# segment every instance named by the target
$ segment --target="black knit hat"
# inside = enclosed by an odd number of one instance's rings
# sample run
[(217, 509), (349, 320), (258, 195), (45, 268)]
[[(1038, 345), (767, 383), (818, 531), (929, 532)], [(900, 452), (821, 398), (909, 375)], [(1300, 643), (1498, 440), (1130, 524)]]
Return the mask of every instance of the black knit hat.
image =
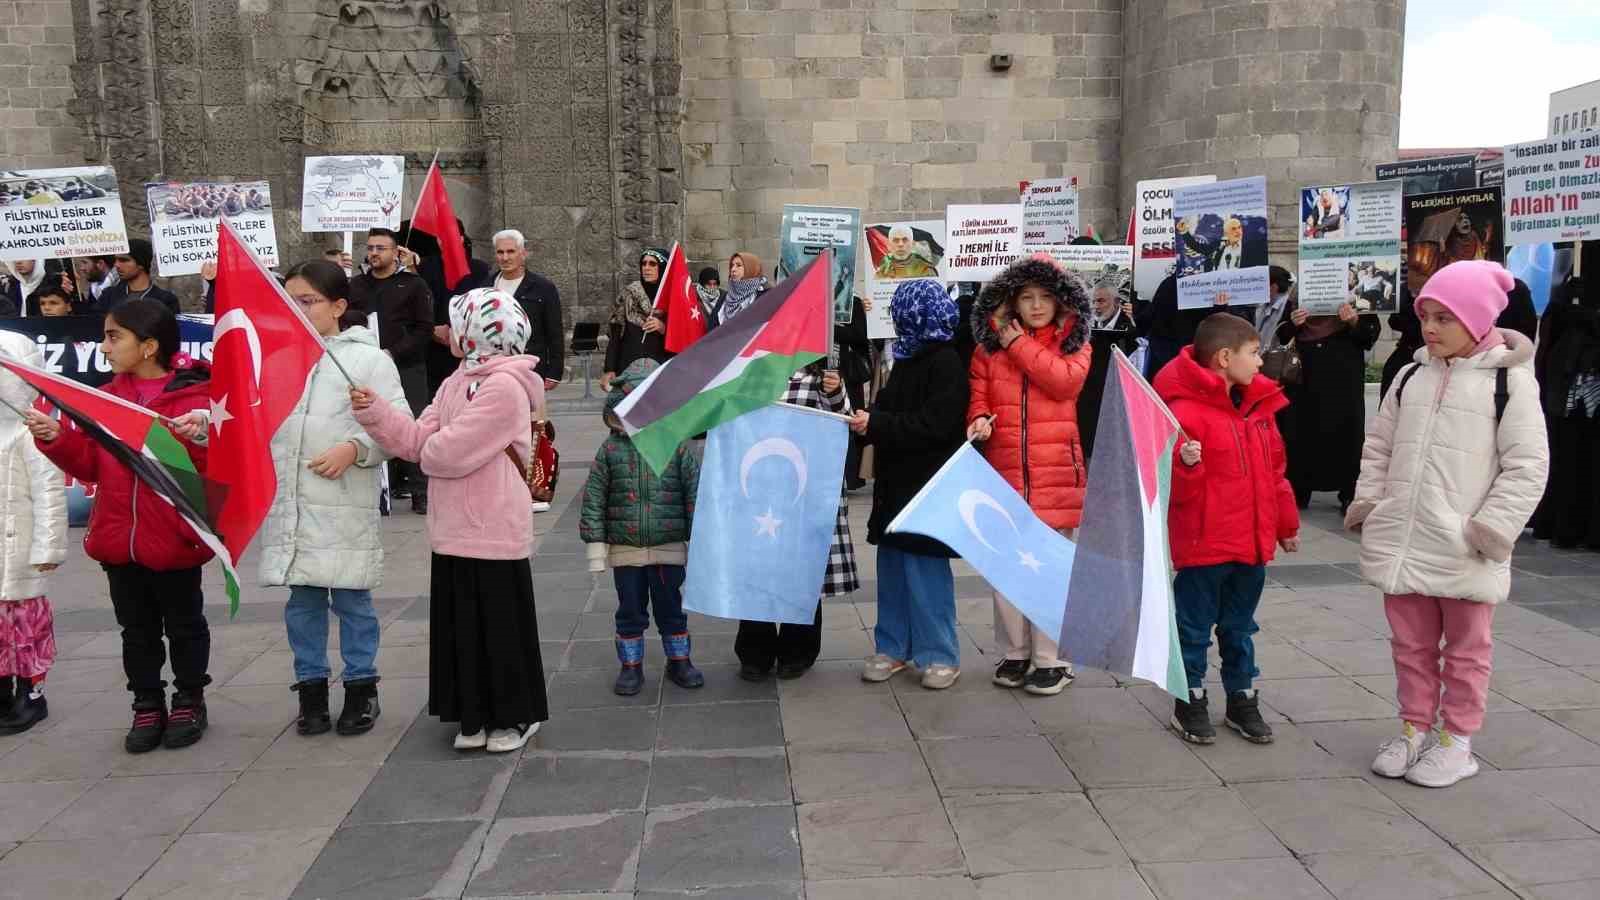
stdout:
[(153, 259), (153, 248), (150, 241), (139, 238), (130, 238), (128, 256), (147, 272), (151, 272)]

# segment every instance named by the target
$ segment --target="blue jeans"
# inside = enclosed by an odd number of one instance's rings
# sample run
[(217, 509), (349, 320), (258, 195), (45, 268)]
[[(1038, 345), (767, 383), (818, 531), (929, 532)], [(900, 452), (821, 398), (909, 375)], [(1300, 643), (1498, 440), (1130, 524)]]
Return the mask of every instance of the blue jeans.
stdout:
[(294, 676), (300, 681), (329, 679), (331, 674), (327, 657), (328, 613), (330, 604), (340, 623), (340, 649), (344, 667), (341, 678), (346, 682), (378, 677), (375, 662), (379, 644), (380, 625), (368, 590), (338, 589), (293, 585), (284, 615), (288, 639), (294, 658)]
[(1255, 665), (1252, 635), (1259, 630), (1254, 618), (1265, 583), (1265, 566), (1229, 563), (1217, 565), (1178, 569), (1174, 584), (1178, 634), (1189, 686), (1193, 689), (1202, 688), (1213, 626), (1216, 632), (1221, 665), (1222, 684), (1228, 693), (1249, 689), (1259, 672)]
[(618, 608), (615, 619), (617, 636), (625, 638), (640, 638), (648, 628), (652, 609), (660, 635), (674, 635), (687, 633), (687, 616), (683, 609), (682, 590), (686, 574), (683, 565), (618, 566), (613, 571), (618, 597)]
[(899, 660), (909, 660), (919, 667), (937, 664), (959, 666), (959, 649), (957, 637), (953, 573), (948, 559), (905, 552), (892, 547), (880, 545), (877, 552), (877, 623), (874, 634), (877, 653)]

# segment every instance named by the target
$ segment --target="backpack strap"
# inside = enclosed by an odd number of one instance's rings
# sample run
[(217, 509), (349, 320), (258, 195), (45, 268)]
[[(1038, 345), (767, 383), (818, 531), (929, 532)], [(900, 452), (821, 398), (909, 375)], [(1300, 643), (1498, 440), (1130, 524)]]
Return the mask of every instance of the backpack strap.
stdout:
[(1502, 419), (1510, 398), (1508, 383), (1508, 371), (1505, 367), (1496, 368), (1496, 384), (1494, 397), (1495, 409), (1495, 420), (1498, 426)]
[(1401, 375), (1399, 380), (1394, 389), (1397, 409), (1400, 407), (1403, 397), (1403, 391), (1406, 385), (1413, 376), (1422, 368), (1422, 364), (1413, 362)]

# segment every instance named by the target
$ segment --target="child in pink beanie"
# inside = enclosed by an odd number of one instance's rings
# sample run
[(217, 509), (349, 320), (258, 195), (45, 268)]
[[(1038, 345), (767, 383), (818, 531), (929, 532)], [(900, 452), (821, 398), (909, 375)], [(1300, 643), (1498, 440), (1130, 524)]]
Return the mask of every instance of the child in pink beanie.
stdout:
[(1469, 743), (1482, 724), (1491, 672), (1491, 627), (1495, 606), (1509, 595), (1509, 562), (1513, 546), (1542, 496), (1548, 469), (1547, 439), (1532, 367), (1533, 344), (1525, 335), (1493, 326), (1514, 283), (1511, 275), (1497, 263), (1469, 261), (1450, 264), (1429, 279), (1415, 302), (1425, 344), (1414, 364), (1400, 374), (1367, 433), (1356, 497), (1346, 515), (1346, 527), (1361, 530), (1362, 576), (1384, 591), (1402, 725), (1401, 734), (1382, 745), (1372, 770), (1428, 787), (1446, 787), (1479, 771)]

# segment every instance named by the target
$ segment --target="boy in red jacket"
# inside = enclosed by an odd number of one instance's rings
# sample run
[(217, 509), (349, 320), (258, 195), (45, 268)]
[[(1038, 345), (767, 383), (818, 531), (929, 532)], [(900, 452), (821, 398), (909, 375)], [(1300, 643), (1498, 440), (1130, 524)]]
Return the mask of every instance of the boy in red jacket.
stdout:
[(1298, 551), (1298, 510), (1286, 473), (1286, 455), (1274, 415), (1288, 404), (1279, 385), (1258, 373), (1262, 364), (1259, 336), (1248, 321), (1230, 314), (1214, 314), (1201, 322), (1194, 342), (1158, 373), (1153, 386), (1183, 426), (1185, 437), (1177, 450), (1169, 524), (1179, 640), (1190, 689), (1189, 701), (1177, 700), (1171, 724), (1186, 741), (1207, 745), (1216, 740), (1203, 683), (1213, 626), (1217, 632), (1223, 685), (1227, 693), (1225, 724), (1253, 743), (1271, 743), (1272, 731), (1262, 717), (1252, 679), (1259, 673), (1254, 664), (1252, 635), (1259, 629), (1253, 618), (1265, 583), (1265, 568), (1279, 545), (1287, 552)]

